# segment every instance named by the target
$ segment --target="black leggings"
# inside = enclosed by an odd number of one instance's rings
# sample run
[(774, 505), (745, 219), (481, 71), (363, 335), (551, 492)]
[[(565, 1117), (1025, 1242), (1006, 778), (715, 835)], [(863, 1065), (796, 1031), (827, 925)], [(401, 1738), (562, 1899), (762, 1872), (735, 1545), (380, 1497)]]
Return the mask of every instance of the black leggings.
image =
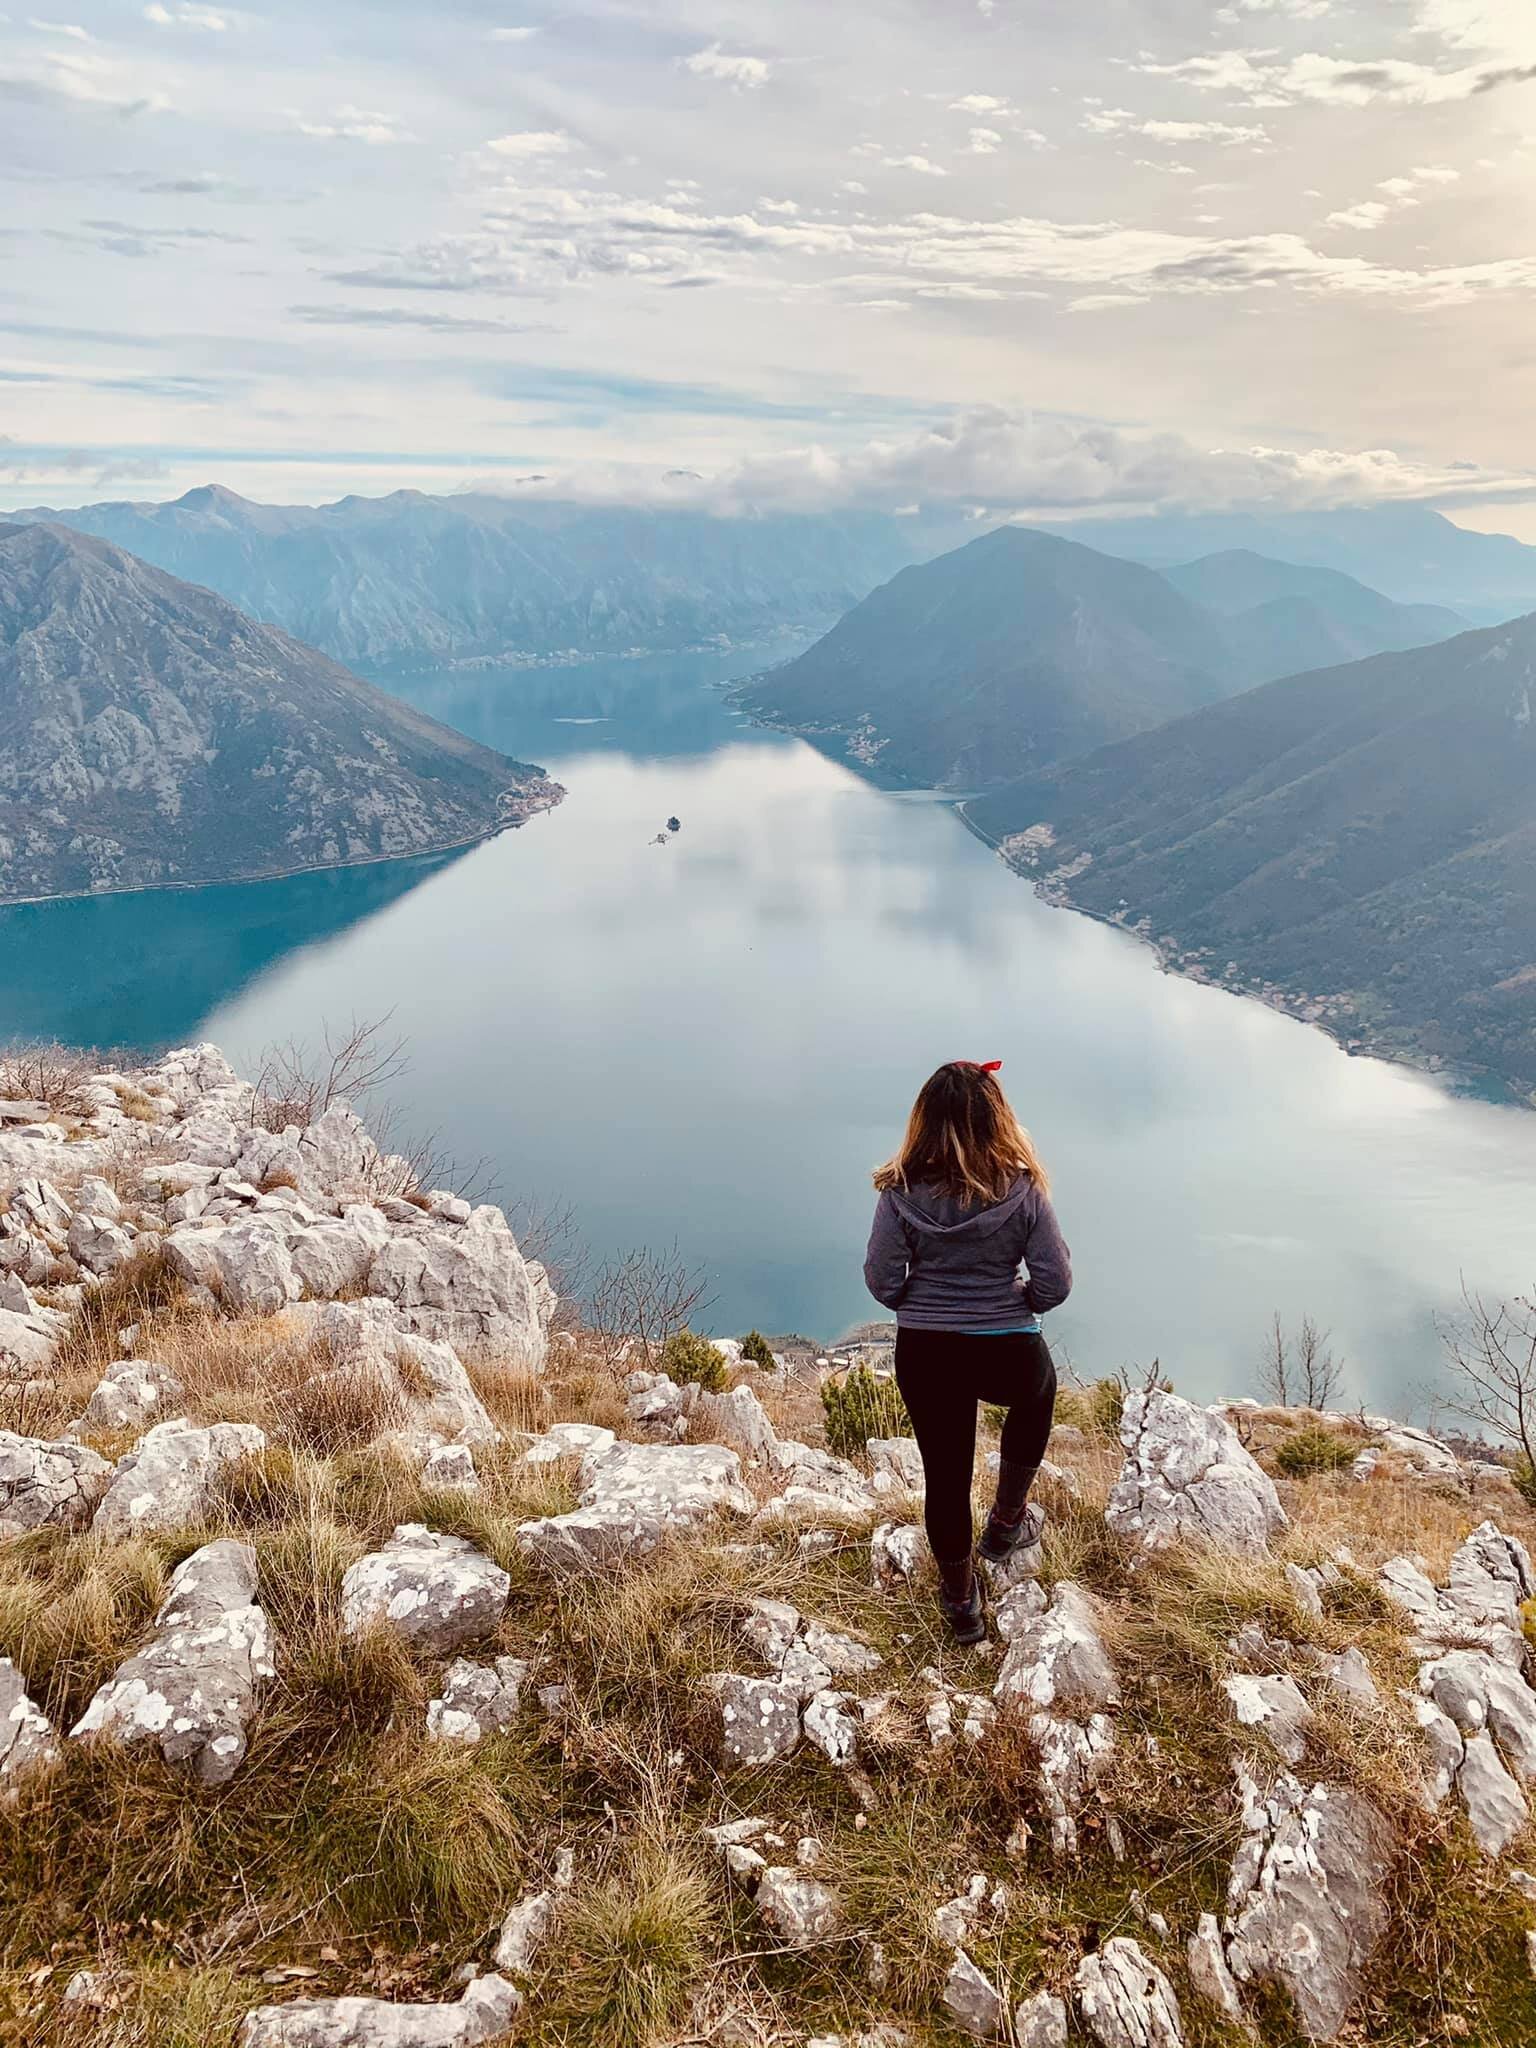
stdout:
[(948, 1563), (969, 1555), (974, 1535), (971, 1503), (978, 1402), (997, 1404), (1008, 1408), (1001, 1438), (1001, 1456), (1015, 1464), (1039, 1466), (1050, 1436), (1056, 1390), (1056, 1373), (1044, 1338), (1035, 1334), (972, 1335), (904, 1328), (898, 1331), (895, 1353), (895, 1376), (913, 1424), (925, 1474), (925, 1527), (935, 1557)]

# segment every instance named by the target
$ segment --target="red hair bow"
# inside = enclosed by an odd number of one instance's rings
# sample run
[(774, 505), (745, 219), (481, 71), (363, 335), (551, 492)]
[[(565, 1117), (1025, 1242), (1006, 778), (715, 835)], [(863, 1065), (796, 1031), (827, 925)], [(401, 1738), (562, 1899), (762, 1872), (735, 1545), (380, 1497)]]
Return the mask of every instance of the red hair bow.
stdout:
[(1003, 1063), (1000, 1059), (982, 1063), (967, 1061), (956, 1062), (955, 1065), (966, 1066), (972, 1066), (984, 1073), (995, 1073), (1001, 1070)]

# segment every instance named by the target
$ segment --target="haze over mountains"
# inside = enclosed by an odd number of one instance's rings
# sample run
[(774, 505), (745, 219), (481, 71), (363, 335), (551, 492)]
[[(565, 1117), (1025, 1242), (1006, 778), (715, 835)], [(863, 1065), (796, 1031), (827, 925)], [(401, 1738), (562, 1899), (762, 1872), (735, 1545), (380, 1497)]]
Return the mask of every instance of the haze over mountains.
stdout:
[(210, 485), (170, 503), (104, 503), (68, 511), (40, 510), (13, 514), (19, 520), (43, 519), (105, 538), (163, 569), (217, 591), (254, 617), (273, 623), (342, 661), (378, 668), (434, 666), (567, 651), (610, 653), (636, 648), (676, 649), (719, 640), (747, 642), (822, 629), (903, 565), (952, 543), (959, 526), (869, 513), (728, 518), (639, 507), (597, 508), (484, 495), (434, 497), (406, 489), (378, 499), (351, 497), (323, 507), (264, 506)]
[(558, 800), (561, 791), (542, 774), (438, 725), (278, 630), (255, 623), (218, 596), (164, 574), (108, 543), (48, 525), (0, 525), (0, 899), (252, 877), (444, 848), (484, 836)]
[(856, 759), (912, 781), (956, 789), (980, 789), (1134, 733), (1275, 675), (1450, 636), (1465, 622), (1435, 607), (1401, 607), (1337, 573), (1312, 570), (1241, 553), (1211, 557), (1166, 575), (1037, 529), (1005, 525), (934, 561), (907, 569), (865, 600), (804, 655), (742, 687), (741, 700), (761, 716), (807, 734), (845, 739)]
[(1239, 986), (1272, 982), (1302, 1010), (1322, 999), (1347, 999), (1330, 1021), (1379, 1049), (1484, 1066), (1527, 1095), (1536, 1082), (1536, 616), (1433, 646), (1277, 681), (970, 803), (967, 815), (1058, 900), (1146, 929), (1183, 966)]

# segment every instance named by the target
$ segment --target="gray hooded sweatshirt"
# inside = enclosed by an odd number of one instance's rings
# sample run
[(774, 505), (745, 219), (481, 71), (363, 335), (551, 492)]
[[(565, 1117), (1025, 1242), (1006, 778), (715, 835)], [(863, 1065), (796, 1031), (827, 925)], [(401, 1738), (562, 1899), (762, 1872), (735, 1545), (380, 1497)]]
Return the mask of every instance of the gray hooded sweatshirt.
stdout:
[(1070, 1256), (1051, 1205), (1028, 1174), (1021, 1174), (1000, 1203), (968, 1206), (927, 1186), (880, 1193), (864, 1266), (867, 1287), (880, 1303), (896, 1311), (898, 1326), (970, 1334), (1015, 1329), (1066, 1300), (1071, 1288)]

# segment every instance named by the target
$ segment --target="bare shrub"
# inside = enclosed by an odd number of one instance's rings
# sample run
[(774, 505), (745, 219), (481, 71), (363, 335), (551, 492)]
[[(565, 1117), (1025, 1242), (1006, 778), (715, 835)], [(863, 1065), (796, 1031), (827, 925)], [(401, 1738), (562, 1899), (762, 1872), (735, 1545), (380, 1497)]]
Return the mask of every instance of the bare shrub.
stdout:
[(710, 1306), (704, 1272), (686, 1264), (675, 1245), (662, 1253), (642, 1248), (626, 1252), (603, 1264), (596, 1276), (586, 1308), (586, 1327), (610, 1371), (623, 1361), (651, 1371), (669, 1339)]
[(1261, 1356), (1260, 1383), (1269, 1399), (1277, 1406), (1286, 1407), (1297, 1404), (1322, 1411), (1334, 1405), (1342, 1386), (1345, 1365), (1329, 1345), (1329, 1332), (1321, 1330), (1310, 1315), (1304, 1315), (1293, 1346), (1278, 1310), (1267, 1332)]
[(254, 1086), (252, 1122), (275, 1133), (293, 1125), (307, 1127), (341, 1099), (363, 1099), (405, 1073), (408, 1065), (404, 1040), (385, 1036), (392, 1012), (379, 1019), (362, 1021), (354, 1017), (343, 1031), (324, 1024), (319, 1049), (294, 1038), (269, 1046), (263, 1053)]
[(1489, 1304), (1480, 1296), (1465, 1292), (1462, 1318), (1441, 1328), (1456, 1390), (1446, 1401), (1451, 1411), (1514, 1448), (1521, 1456), (1522, 1490), (1536, 1487), (1536, 1295), (1517, 1296), (1506, 1302)]
[(78, 1110), (84, 1106), (79, 1092), (87, 1080), (101, 1069), (103, 1055), (91, 1049), (69, 1048), (54, 1042), (25, 1043), (0, 1051), (0, 1099), (11, 1101), (37, 1101), (48, 1105), (54, 1112)]

